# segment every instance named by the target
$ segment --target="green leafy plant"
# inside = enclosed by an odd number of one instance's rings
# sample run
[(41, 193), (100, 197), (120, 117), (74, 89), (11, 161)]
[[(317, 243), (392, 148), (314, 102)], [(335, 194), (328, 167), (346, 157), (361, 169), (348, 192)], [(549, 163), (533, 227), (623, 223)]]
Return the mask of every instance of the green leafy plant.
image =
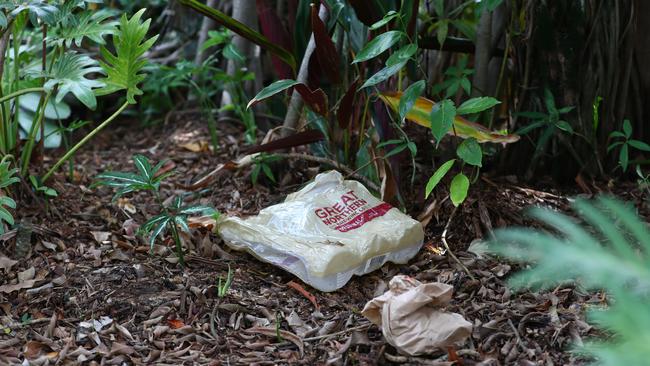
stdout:
[(262, 153), (253, 159), (253, 169), (251, 172), (251, 180), (254, 186), (258, 181), (260, 173), (264, 172), (264, 174), (271, 182), (276, 183), (276, 180), (271, 168), (270, 163), (275, 162), (280, 160), (280, 158), (276, 156)]
[(463, 90), (468, 96), (471, 92), (471, 83), (468, 77), (474, 73), (474, 70), (467, 68), (468, 56), (461, 56), (457, 65), (450, 66), (444, 73), (446, 77), (442, 83), (436, 84), (433, 88), (433, 93), (437, 94), (445, 90), (445, 98), (449, 98), (455, 96), (459, 90)]
[(611, 152), (614, 148), (620, 147), (619, 154), (618, 165), (622, 168), (623, 172), (627, 171), (629, 163), (629, 150), (632, 148), (641, 151), (650, 152), (650, 145), (642, 141), (638, 140), (632, 139), (632, 126), (629, 120), (625, 119), (623, 123), (623, 127), (622, 131), (615, 131), (610, 134), (610, 139), (615, 139), (619, 140), (611, 143), (608, 147), (607, 152)]
[(228, 271), (227, 276), (225, 280), (220, 276), (219, 275), (217, 286), (217, 295), (219, 298), (223, 298), (228, 292), (232, 284), (232, 279), (233, 281), (234, 274), (229, 264), (228, 267)]
[(11, 197), (7, 196), (8, 187), (20, 181), (20, 179), (16, 176), (18, 169), (10, 167), (11, 162), (9, 161), (12, 157), (9, 154), (0, 160), (0, 189), (2, 193), (0, 196), (0, 235), (5, 232), (5, 222), (9, 225), (14, 225), (14, 220), (13, 215), (9, 212), (7, 208), (16, 209), (16, 202)]
[(160, 213), (150, 218), (140, 227), (139, 232), (148, 235), (150, 245), (152, 250), (156, 239), (164, 235), (166, 231), (170, 231), (176, 247), (176, 251), (180, 264), (184, 266), (184, 256), (179, 231), (190, 232), (187, 220), (189, 216), (201, 214), (218, 214), (212, 207), (200, 205), (184, 206), (182, 196), (175, 196), (170, 205), (165, 205), (160, 194), (160, 185), (163, 180), (173, 174), (173, 172), (166, 172), (160, 173), (164, 160), (153, 166), (146, 157), (136, 154), (133, 158), (137, 173), (123, 172), (105, 172), (97, 175), (97, 180), (92, 187), (107, 186), (116, 189), (113, 201), (126, 194), (141, 191), (151, 191), (159, 204)]
[(492, 251), (516, 261), (530, 263), (531, 269), (519, 273), (509, 280), (514, 288), (553, 288), (560, 282), (569, 281), (592, 290), (604, 290), (610, 295), (607, 306), (592, 308), (588, 313), (589, 319), (615, 336), (607, 340), (600, 340), (589, 343), (577, 350), (592, 356), (598, 365), (644, 365), (650, 356), (647, 345), (650, 340), (650, 233), (646, 224), (638, 217), (630, 206), (608, 197), (600, 197), (592, 202), (580, 199), (574, 203), (574, 210), (587, 226), (580, 225), (575, 219), (547, 209), (537, 208), (531, 210), (532, 217), (540, 220), (552, 228), (552, 232), (520, 228), (514, 228), (497, 231), (490, 247)]
[[(146, 62), (142, 55), (155, 43), (156, 37), (145, 38), (151, 20), (142, 20), (144, 8), (129, 18), (124, 14), (119, 22), (112, 19), (112, 11), (90, 9), (87, 5), (88, 1), (78, 0), (57, 2), (31, 1), (5, 1), (0, 4), (3, 15), (0, 19), (1, 33), (12, 33), (9, 46), (4, 49), (8, 63), (0, 75), (2, 87), (0, 93), (0, 154), (13, 154), (20, 157), (19, 163), (20, 173), (24, 178), (28, 176), (33, 153), (38, 141), (43, 147), (58, 147), (64, 140), (67, 151), (40, 179), (31, 180), (39, 183), (33, 186), (37, 191), (47, 194), (52, 191), (43, 188), (43, 183), (84, 144), (112, 121), (131, 104), (135, 103), (135, 96), (142, 94), (138, 86), (145, 76), (142, 70)], [(96, 97), (122, 90), (126, 91), (126, 102), (75, 145), (68, 149), (67, 139), (62, 139), (62, 134), (82, 125), (74, 124), (64, 127), (60, 122), (71, 116), (71, 110), (64, 98), (70, 94), (89, 109), (95, 109), (97, 105)], [(100, 47), (103, 60), (99, 61), (92, 57), (96, 54), (92, 46)], [(112, 36), (112, 52), (106, 45), (107, 36)], [(21, 144), (17, 139), (21, 137), (26, 141)], [(14, 103), (21, 108), (13, 108)]]

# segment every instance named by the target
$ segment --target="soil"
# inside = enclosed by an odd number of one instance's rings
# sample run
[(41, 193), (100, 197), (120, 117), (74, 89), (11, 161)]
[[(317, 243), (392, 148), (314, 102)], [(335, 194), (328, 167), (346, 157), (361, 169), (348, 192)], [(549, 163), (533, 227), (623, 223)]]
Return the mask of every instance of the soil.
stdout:
[[(253, 215), (301, 187), (319, 171), (318, 165), (297, 160), (276, 177), (277, 185), (262, 177), (257, 185), (251, 184), (250, 169), (224, 174), (208, 186), (190, 192), (184, 188), (218, 165), (242, 156), (243, 131), (238, 125), (223, 123), (219, 126), (219, 148), (216, 154), (209, 152), (209, 133), (197, 115), (188, 119), (145, 130), (130, 122), (104, 132), (76, 155), (71, 179), (61, 172), (50, 183), (60, 194), (48, 202), (31, 200), (17, 212), (17, 228), (1, 236), (0, 286), (0, 364), (212, 365), (251, 364), (299, 364), (370, 365), (374, 364), (475, 365), (561, 365), (585, 363), (568, 349), (599, 333), (584, 319), (584, 308), (606, 302), (606, 296), (565, 286), (539, 292), (513, 292), (507, 286), (507, 278), (518, 269), (516, 265), (467, 251), (471, 243), (486, 237), (495, 228), (513, 225), (532, 225), (521, 212), (531, 205), (541, 205), (566, 212), (573, 196), (613, 190), (627, 200), (641, 202), (641, 194), (632, 187), (580, 182), (583, 190), (550, 188), (549, 183), (531, 187), (517, 182), (515, 177), (484, 177), (473, 186), (468, 201), (454, 214), (446, 238), (461, 267), (442, 246), (441, 235), (454, 208), (442, 192), (425, 202), (415, 196), (422, 193), (422, 184), (409, 189), (413, 196), (404, 198), (409, 214), (427, 221), (425, 246), (408, 265), (388, 264), (373, 273), (353, 279), (339, 291), (323, 293), (309, 287), (290, 274), (243, 253), (231, 251), (208, 229), (199, 227), (183, 237), (187, 252), (187, 268), (179, 267), (170, 238), (157, 242), (150, 255), (148, 242), (136, 235), (137, 226), (156, 213), (157, 203), (145, 192), (111, 202), (113, 192), (108, 188), (90, 188), (95, 175), (105, 170), (132, 171), (132, 154), (143, 154), (155, 161), (169, 159), (166, 168), (177, 171), (161, 188), (165, 198), (182, 194), (187, 203), (211, 205), (226, 215)], [(422, 281), (452, 284), (455, 292), (448, 310), (461, 314), (474, 325), (472, 335), (464, 344), (417, 357), (404, 356), (386, 342), (380, 329), (359, 314), (366, 302), (384, 291), (389, 280), (400, 273)], [(217, 283), (226, 277), (230, 267), (235, 275), (226, 296), (218, 298)]]

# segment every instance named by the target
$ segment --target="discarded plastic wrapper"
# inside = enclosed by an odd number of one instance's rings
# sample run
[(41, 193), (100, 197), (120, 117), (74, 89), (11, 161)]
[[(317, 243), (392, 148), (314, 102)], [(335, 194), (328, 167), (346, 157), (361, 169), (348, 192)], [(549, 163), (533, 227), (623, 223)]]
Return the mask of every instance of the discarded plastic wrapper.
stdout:
[(472, 324), (464, 319), (462, 315), (441, 310), (445, 306), (452, 300), (453, 286), (441, 283), (428, 283), (424, 284), (408, 276), (399, 275), (390, 280), (388, 291), (368, 302), (361, 313), (372, 322), (382, 328), (382, 332), (387, 342), (392, 345), (400, 352), (413, 356), (428, 353), (463, 341), (471, 335)]
[(259, 259), (276, 265), (299, 277), (304, 282), (321, 291), (333, 291), (342, 287), (349, 281), (353, 274), (362, 275), (377, 269), (387, 262), (405, 263), (417, 253), (422, 246), (424, 235), (421, 224), (388, 204), (376, 198), (359, 182), (344, 179), (337, 170), (318, 174), (315, 180), (299, 191), (288, 196), (284, 202), (264, 209), (256, 216), (245, 219), (230, 216), (220, 221), (217, 228), (224, 241), (234, 249), (248, 251)]

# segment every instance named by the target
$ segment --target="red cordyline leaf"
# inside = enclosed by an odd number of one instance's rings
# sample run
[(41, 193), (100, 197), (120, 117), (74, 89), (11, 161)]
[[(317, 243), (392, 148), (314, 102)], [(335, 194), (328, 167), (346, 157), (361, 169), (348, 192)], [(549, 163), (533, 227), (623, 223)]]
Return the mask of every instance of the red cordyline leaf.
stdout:
[[(289, 33), (276, 13), (269, 3), (269, 0), (256, 0), (256, 3), (262, 34), (272, 42), (279, 45), (287, 50), (291, 51), (293, 47)], [(275, 71), (280, 79), (293, 79), (295, 76), (291, 67), (284, 62), (278, 57), (272, 54), (271, 55), (271, 60)]]
[(318, 15), (318, 6), (312, 5), (311, 10), (312, 32), (313, 32), (316, 46), (315, 53), (321, 68), (333, 84), (338, 84), (340, 81), (340, 59), (335, 46), (328, 33), (326, 26)]
[(287, 137), (272, 141), (267, 143), (252, 147), (252, 148), (246, 151), (246, 154), (251, 154), (259, 152), (267, 152), (299, 146), (305, 145), (324, 140), (324, 135), (320, 131), (314, 130), (309, 130), (300, 132)]
[(351, 84), (345, 94), (342, 98), (337, 112), (337, 117), (338, 123), (340, 128), (344, 129), (348, 127), (350, 123), (354, 116), (353, 110), (355, 98), (358, 88), (360, 80), (358, 79)]
[(321, 88), (313, 90), (304, 84), (298, 84), (293, 87), (300, 93), (300, 94), (304, 102), (315, 112), (327, 118), (328, 112), (328, 108), (327, 97)]
[(380, 13), (378, 5), (376, 7), (375, 1), (369, 0), (349, 0), (349, 2), (355, 11), (357, 18), (367, 26), (371, 26), (372, 25), (381, 19), (383, 15)]

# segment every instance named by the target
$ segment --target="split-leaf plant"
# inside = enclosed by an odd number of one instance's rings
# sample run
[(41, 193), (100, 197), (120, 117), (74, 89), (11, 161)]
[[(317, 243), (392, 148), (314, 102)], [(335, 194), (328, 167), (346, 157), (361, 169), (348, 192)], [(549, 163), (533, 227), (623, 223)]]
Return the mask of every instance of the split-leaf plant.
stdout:
[[(50, 190), (43, 185), (60, 166), (71, 158), (79, 148), (105, 127), (130, 105), (136, 103), (135, 97), (143, 93), (138, 86), (146, 76), (142, 71), (146, 63), (143, 56), (156, 40), (157, 36), (146, 38), (150, 20), (143, 20), (144, 8), (129, 18), (125, 13), (117, 22), (113, 18), (113, 13), (107, 10), (98, 10), (89, 6), (94, 0), (73, 0), (62, 2), (51, 2), (39, 0), (21, 1), (0, 1), (0, 35), (9, 41), (1, 43), (0, 52), (6, 62), (5, 67), (0, 69), (0, 154), (20, 157), (18, 163), (20, 176), (27, 178), (37, 142), (43, 147), (58, 147), (62, 139), (61, 131), (70, 130), (70, 126), (64, 127), (61, 122), (72, 114), (68, 102), (70, 94), (84, 106), (93, 111), (97, 105), (97, 97), (125, 90), (126, 100), (114, 113), (66, 151), (42, 177), (29, 179), (35, 183), (36, 190), (47, 194)], [(92, 57), (97, 53), (97, 47), (101, 56), (99, 60)], [(107, 37), (113, 38), (110, 47), (106, 41)], [(79, 127), (84, 123), (77, 123), (72, 126)]]
[(140, 226), (139, 232), (148, 235), (150, 247), (152, 251), (156, 239), (164, 235), (168, 229), (175, 244), (176, 251), (180, 264), (184, 266), (184, 258), (182, 244), (180, 236), (180, 231), (190, 232), (187, 220), (189, 216), (202, 214), (218, 216), (218, 212), (212, 207), (201, 205), (184, 206), (182, 196), (178, 195), (173, 198), (171, 205), (165, 205), (160, 190), (161, 182), (174, 173), (172, 171), (164, 172), (160, 169), (164, 166), (165, 160), (153, 166), (145, 156), (136, 155), (132, 157), (137, 172), (105, 172), (98, 174), (92, 187), (107, 186), (117, 189), (112, 201), (126, 194), (143, 191), (148, 191), (152, 193), (159, 207), (159, 213), (153, 216)]
[(509, 282), (514, 288), (551, 289), (568, 282), (595, 291), (605, 291), (608, 301), (601, 306), (593, 305), (589, 307), (588, 319), (613, 335), (605, 339), (594, 339), (582, 347), (575, 345), (575, 350), (592, 357), (594, 365), (645, 365), (650, 356), (648, 345), (650, 341), (650, 233), (646, 222), (639, 217), (631, 206), (609, 197), (600, 197), (593, 201), (577, 199), (572, 207), (585, 224), (580, 224), (573, 218), (548, 209), (536, 208), (531, 211), (531, 216), (547, 224), (551, 231), (522, 228), (513, 228), (497, 231), (490, 247), (492, 251), (518, 262), (530, 264), (530, 268), (515, 275)]

